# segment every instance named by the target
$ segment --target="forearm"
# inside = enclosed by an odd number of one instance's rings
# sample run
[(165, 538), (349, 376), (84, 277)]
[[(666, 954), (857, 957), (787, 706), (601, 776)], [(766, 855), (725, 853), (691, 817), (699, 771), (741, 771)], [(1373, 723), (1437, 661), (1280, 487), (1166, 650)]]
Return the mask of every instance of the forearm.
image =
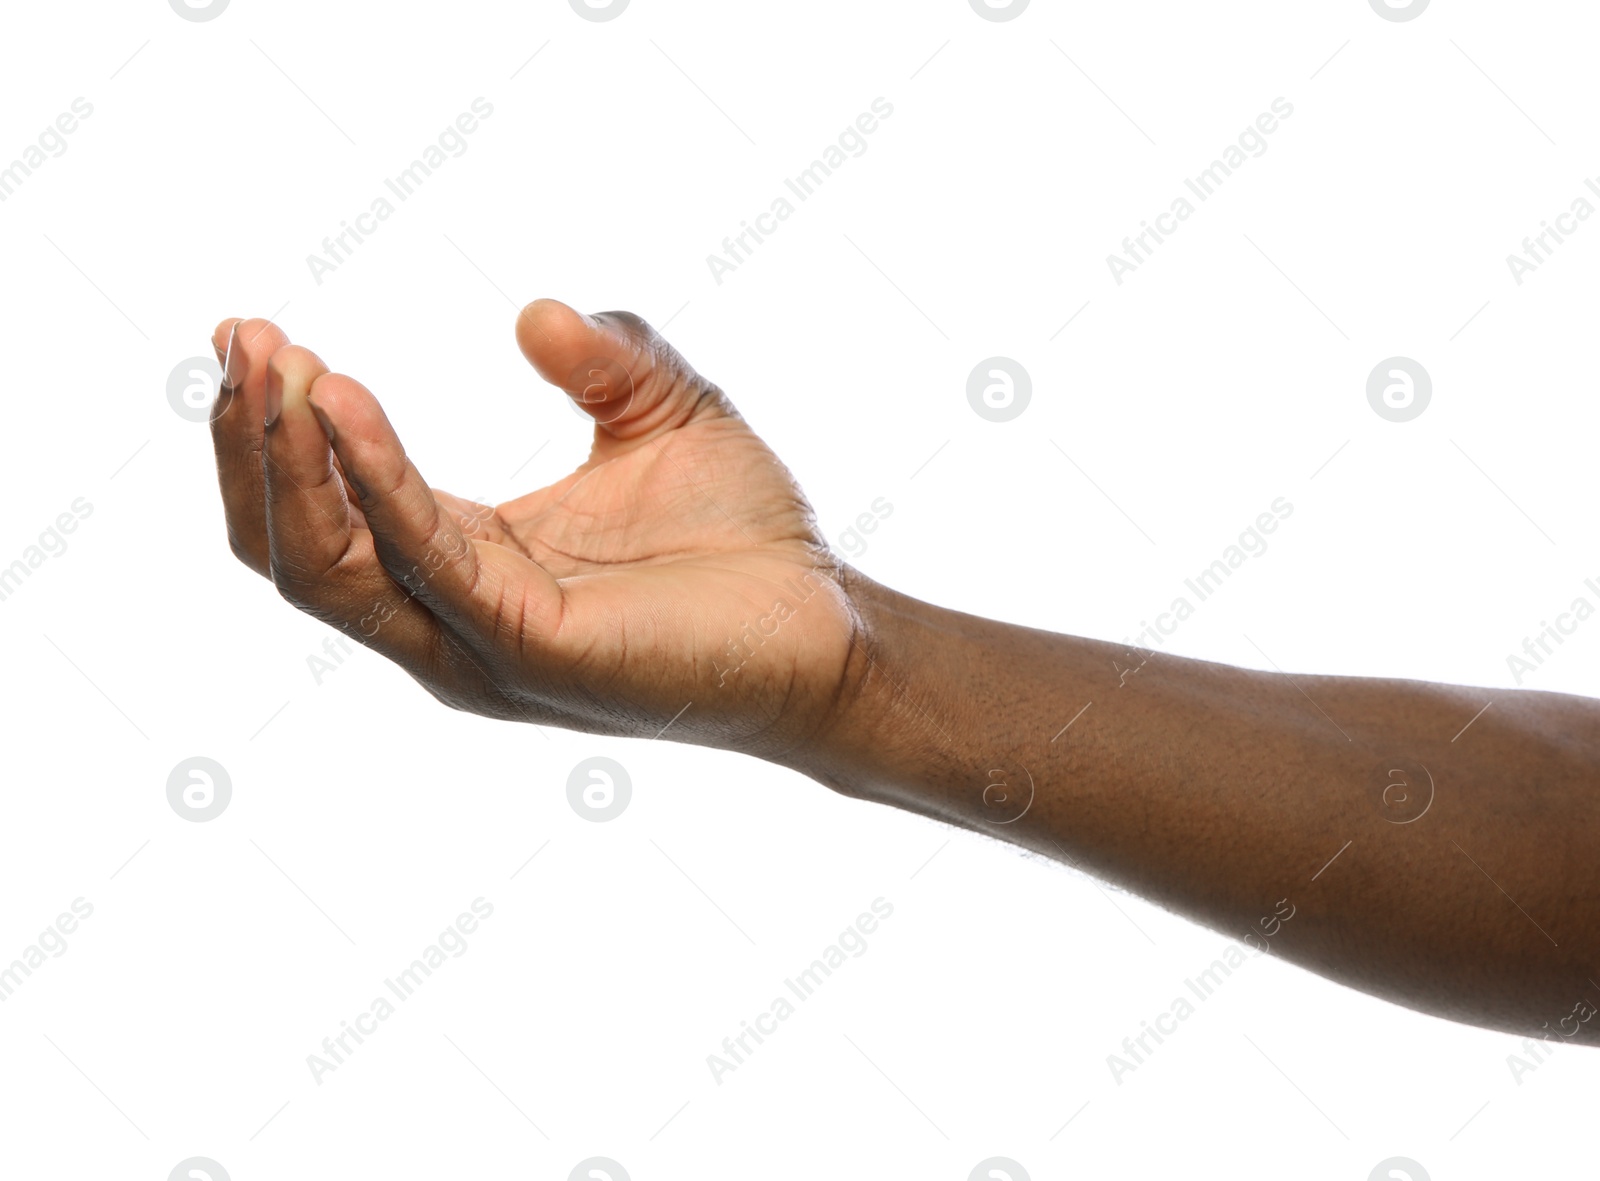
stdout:
[(1521, 1033), (1552, 1033), (1600, 1043), (1600, 1027), (1571, 1017), (1600, 1004), (1593, 940), (1600, 923), (1600, 702), (1551, 694), (1504, 694), (1457, 739), (1490, 694), (1423, 683), (1256, 672), (1001, 624), (941, 609), (895, 594), (851, 572), (850, 591), (861, 617), (855, 662), (832, 730), (790, 762), (837, 790), (947, 820), (1074, 864), (1200, 922), (1355, 987), (1439, 1015)]

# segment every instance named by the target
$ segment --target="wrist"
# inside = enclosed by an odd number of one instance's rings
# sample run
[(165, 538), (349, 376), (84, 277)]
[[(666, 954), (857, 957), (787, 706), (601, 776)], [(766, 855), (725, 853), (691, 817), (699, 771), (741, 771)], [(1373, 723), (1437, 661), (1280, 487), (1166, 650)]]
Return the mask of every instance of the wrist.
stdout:
[(1062, 832), (1072, 807), (1065, 785), (1103, 779), (1117, 758), (1100, 739), (1060, 741), (1094, 686), (1117, 683), (1114, 660), (1127, 654), (1117, 646), (977, 617), (924, 602), (877, 583), (847, 566), (839, 578), (851, 605), (854, 630), (846, 672), (824, 723), (779, 761), (842, 794), (902, 808), (1052, 854), (1061, 848), (1048, 834)]
[(850, 604), (853, 632), (846, 662), (834, 701), (813, 734), (779, 761), (843, 794), (959, 821), (981, 802), (986, 777), (985, 755), (972, 762), (983, 742), (965, 734), (973, 711), (968, 694), (981, 667), (981, 647), (967, 625), (985, 623), (893, 591), (845, 565), (839, 579)]

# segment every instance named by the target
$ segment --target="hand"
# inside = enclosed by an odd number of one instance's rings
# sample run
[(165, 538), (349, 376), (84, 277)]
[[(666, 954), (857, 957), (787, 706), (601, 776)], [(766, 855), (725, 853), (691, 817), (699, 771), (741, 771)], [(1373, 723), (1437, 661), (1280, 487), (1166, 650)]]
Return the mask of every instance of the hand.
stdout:
[(246, 565), (271, 579), (286, 600), (395, 660), (446, 705), (476, 713), (602, 733), (673, 738), (778, 758), (827, 728), (853, 662), (854, 612), (810, 506), (792, 476), (725, 398), (640, 318), (620, 311), (588, 317), (556, 301), (540, 300), (523, 309), (516, 326), (517, 343), (541, 376), (576, 399), (595, 420), (589, 458), (557, 483), (492, 508), (430, 488), (408, 456), (374, 395), (262, 320), (225, 320), (213, 337), (226, 377), (211, 415), (231, 548)]

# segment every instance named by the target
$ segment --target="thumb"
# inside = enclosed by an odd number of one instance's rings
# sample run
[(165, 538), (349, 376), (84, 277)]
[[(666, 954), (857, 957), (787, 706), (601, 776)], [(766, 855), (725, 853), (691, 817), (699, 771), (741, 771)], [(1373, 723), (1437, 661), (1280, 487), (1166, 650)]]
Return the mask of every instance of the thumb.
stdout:
[(540, 299), (522, 309), (515, 328), (519, 347), (544, 380), (562, 389), (593, 417), (599, 429), (619, 441), (644, 442), (699, 418), (739, 416), (721, 390), (702, 376), (644, 320), (631, 312), (611, 311), (588, 316), (556, 300)]

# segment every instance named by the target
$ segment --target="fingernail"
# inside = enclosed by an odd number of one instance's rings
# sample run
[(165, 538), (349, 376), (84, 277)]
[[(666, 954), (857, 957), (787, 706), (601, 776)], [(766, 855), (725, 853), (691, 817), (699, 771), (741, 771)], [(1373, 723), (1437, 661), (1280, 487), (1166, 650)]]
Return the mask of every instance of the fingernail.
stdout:
[(308, 396), (307, 401), (324, 432), (331, 446), (335, 440), (335, 433), (333, 425), (324, 411)]
[(265, 376), (265, 406), (264, 427), (270, 429), (278, 418), (281, 410), (283, 390), (282, 386), (283, 380), (282, 374), (273, 365), (269, 364)]
[(248, 374), (248, 359), (244, 349), (238, 338), (240, 320), (230, 329), (226, 353), (223, 359), (223, 384), (230, 390), (238, 389)]

